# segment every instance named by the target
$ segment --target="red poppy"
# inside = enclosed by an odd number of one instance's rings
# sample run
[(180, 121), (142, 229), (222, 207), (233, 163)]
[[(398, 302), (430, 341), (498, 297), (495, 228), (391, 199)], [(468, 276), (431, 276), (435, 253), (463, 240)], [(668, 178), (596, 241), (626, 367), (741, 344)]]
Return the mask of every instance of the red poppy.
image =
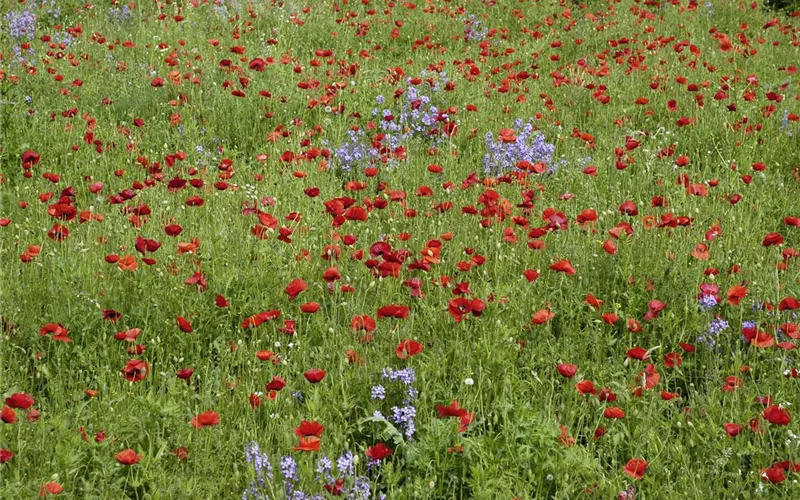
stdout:
[(229, 302), (225, 297), (221, 295), (217, 295), (215, 298), (215, 303), (217, 307), (221, 308), (225, 308), (229, 306)]
[(569, 260), (560, 260), (550, 266), (550, 269), (554, 271), (566, 273), (569, 276), (576, 274), (576, 271)]
[(317, 369), (312, 369), (305, 372), (304, 375), (308, 382), (315, 384), (323, 380), (326, 374), (325, 370)]
[(784, 242), (783, 236), (778, 233), (773, 232), (767, 234), (762, 241), (762, 246), (766, 247), (778, 245), (782, 245)]
[(723, 426), (726, 433), (729, 437), (736, 437), (745, 427), (738, 424), (732, 423), (724, 423)]
[(597, 394), (598, 392), (593, 382), (588, 380), (582, 380), (576, 384), (576, 388), (580, 394), (584, 395), (589, 394)]
[(791, 310), (795, 310), (800, 309), (800, 300), (793, 297), (786, 297), (779, 303), (778, 308), (779, 311)]
[(172, 449), (172, 454), (176, 456), (176, 457), (180, 462), (184, 462), (187, 458), (188, 454), (188, 451), (186, 447), (179, 447), (173, 450)]
[(557, 365), (558, 372), (564, 377), (570, 379), (575, 375), (578, 369), (578, 365), (563, 363)]
[(368, 333), (374, 331), (376, 328), (376, 322), (371, 316), (367, 315), (362, 315), (360, 316), (355, 316), (352, 318), (350, 326), (352, 330), (357, 331), (362, 330)]
[(182, 368), (184, 369), (179, 369), (176, 373), (177, 377), (180, 379), (185, 380), (188, 382), (194, 372), (194, 369), (190, 368)]
[(279, 318), (281, 314), (281, 310), (273, 310), (269, 311), (263, 311), (256, 314), (248, 317), (243, 320), (240, 326), (244, 329), (255, 327), (259, 326), (265, 322), (273, 320)]
[(5, 401), (8, 406), (12, 408), (21, 409), (26, 410), (34, 405), (35, 401), (33, 397), (27, 394), (23, 393), (15, 393), (8, 397)]
[(323, 485), (324, 489), (328, 492), (333, 496), (341, 496), (343, 491), (343, 482), (344, 482), (343, 478), (339, 478), (333, 483), (326, 483)]
[(411, 310), (407, 306), (397, 305), (391, 304), (393, 305), (384, 306), (378, 309), (377, 314), (378, 319), (387, 318), (392, 317), (390, 318), (407, 319)]
[(283, 389), (286, 385), (285, 380), (279, 377), (273, 376), (270, 382), (266, 385), (265, 389), (268, 391), (279, 391)]
[(122, 313), (118, 311), (111, 309), (102, 310), (102, 315), (104, 320), (114, 323), (118, 321), (122, 317)]
[(528, 269), (523, 272), (523, 275), (529, 283), (531, 283), (535, 281), (539, 276), (539, 274), (538, 270)]
[(458, 401), (454, 399), (452, 403), (449, 406), (437, 405), (436, 408), (440, 418), (455, 417), (461, 417), (469, 412), (465, 409), (461, 408)]
[(629, 460), (623, 469), (624, 472), (635, 480), (639, 480), (643, 477), (646, 472), (649, 462), (642, 459), (636, 458)]
[(114, 336), (115, 339), (121, 341), (134, 342), (141, 333), (141, 329), (137, 328), (133, 328), (126, 331), (116, 333)]
[(23, 169), (29, 169), (39, 163), (41, 158), (40, 154), (32, 150), (25, 150), (21, 155), (21, 161)]
[(680, 398), (680, 394), (666, 391), (661, 391), (661, 399), (665, 401), (669, 401), (675, 399)]
[(605, 409), (603, 414), (604, 418), (613, 419), (621, 419), (625, 417), (626, 413), (621, 408), (612, 406)]
[(762, 413), (762, 417), (774, 425), (788, 426), (791, 421), (791, 416), (788, 410), (777, 405), (769, 405)]
[(782, 482), (786, 479), (784, 468), (774, 467), (775, 466), (768, 468), (760, 470), (760, 477), (765, 481), (776, 484)]
[(319, 422), (315, 421), (311, 421), (303, 420), (298, 427), (295, 428), (294, 433), (299, 437), (315, 436), (321, 438), (324, 431), (324, 427)]
[(7, 406), (4, 405), (0, 413), (0, 420), (7, 424), (11, 424), (16, 423), (18, 419), (15, 411)]
[(412, 339), (405, 339), (400, 342), (396, 348), (395, 352), (398, 358), (403, 359), (419, 354), (423, 351), (423, 346), (418, 342)]
[(645, 361), (650, 359), (649, 353), (643, 348), (637, 346), (627, 351), (626, 356), (628, 358), (640, 360)]
[(739, 305), (741, 300), (745, 298), (749, 290), (746, 287), (738, 285), (733, 285), (728, 289), (727, 294), (727, 299), (728, 303), (735, 306)]
[(115, 455), (116, 461), (124, 465), (133, 465), (139, 462), (143, 457), (143, 455), (139, 455), (132, 449), (127, 449), (122, 451)]
[(722, 388), (723, 391), (728, 392), (732, 392), (743, 385), (743, 381), (739, 378), (735, 376), (727, 376), (725, 383)]
[(286, 287), (285, 292), (289, 297), (290, 301), (294, 300), (298, 294), (308, 289), (308, 285), (304, 280), (300, 279), (295, 279)]
[(604, 388), (598, 393), (598, 398), (600, 402), (607, 402), (612, 403), (617, 400), (617, 396), (611, 388)]
[(186, 333), (191, 333), (193, 332), (193, 328), (189, 321), (184, 318), (180, 316), (178, 317), (177, 318), (177, 323), (179, 327), (180, 330)]
[(665, 366), (669, 368), (677, 367), (682, 364), (682, 359), (679, 353), (675, 352), (671, 352), (664, 355)]
[(629, 332), (634, 333), (638, 333), (642, 331), (642, 326), (637, 320), (630, 318), (626, 320), (627, 327)]
[(63, 487), (59, 483), (52, 481), (46, 483), (41, 486), (38, 493), (39, 497), (44, 497), (48, 495), (58, 495), (63, 491)]
[(546, 309), (542, 309), (534, 313), (530, 322), (535, 325), (541, 325), (546, 323), (550, 320), (555, 317), (555, 313), (552, 312)]
[(200, 429), (207, 426), (216, 426), (220, 421), (220, 417), (219, 413), (209, 410), (199, 414), (191, 419), (191, 424), (194, 428)]
[(308, 436), (300, 437), (298, 445), (292, 448), (293, 451), (299, 451), (308, 452), (319, 451), (321, 442), (321, 438), (311, 435), (313, 436)]
[(130, 382), (138, 382), (144, 380), (149, 373), (150, 369), (149, 363), (139, 360), (132, 359), (132, 360), (127, 361), (125, 365), (121, 371), (124, 377)]
[(461, 433), (466, 432), (468, 429), (470, 424), (472, 424), (475, 418), (475, 414), (467, 412), (459, 417), (459, 427), (458, 432)]
[(0, 463), (5, 463), (9, 461), (13, 458), (14, 454), (10, 450), (3, 448), (1, 449), (0, 450)]
[(373, 461), (380, 461), (393, 454), (393, 450), (387, 447), (386, 444), (381, 442), (371, 447), (366, 450), (365, 455)]

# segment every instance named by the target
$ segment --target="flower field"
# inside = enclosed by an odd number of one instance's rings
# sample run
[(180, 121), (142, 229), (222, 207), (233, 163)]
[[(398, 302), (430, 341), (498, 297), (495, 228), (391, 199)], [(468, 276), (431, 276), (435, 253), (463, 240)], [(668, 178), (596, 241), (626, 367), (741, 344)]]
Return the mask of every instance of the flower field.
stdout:
[(3, 0), (0, 31), (0, 339), (0, 489), (2, 497), (319, 499), (800, 498), (800, 367), (796, 352), (800, 334), (800, 8), (772, 9), (761, 2), (509, 0), (158, 0), (136, 3), (59, 0)]

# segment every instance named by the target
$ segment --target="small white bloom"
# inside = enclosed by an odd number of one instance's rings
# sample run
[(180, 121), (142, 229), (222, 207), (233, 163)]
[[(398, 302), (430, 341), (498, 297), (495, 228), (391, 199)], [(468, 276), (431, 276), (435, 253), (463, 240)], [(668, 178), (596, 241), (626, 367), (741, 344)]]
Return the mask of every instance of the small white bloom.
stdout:
[(474, 384), (474, 380), (471, 378), (466, 378), (464, 381), (465, 385), (469, 386), (473, 386)]

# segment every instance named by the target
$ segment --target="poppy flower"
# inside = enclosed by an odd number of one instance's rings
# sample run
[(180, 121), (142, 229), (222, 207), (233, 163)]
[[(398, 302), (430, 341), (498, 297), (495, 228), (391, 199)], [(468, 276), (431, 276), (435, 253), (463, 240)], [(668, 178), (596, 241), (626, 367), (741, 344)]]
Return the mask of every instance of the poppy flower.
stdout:
[(742, 387), (743, 381), (739, 378), (735, 376), (727, 376), (725, 383), (722, 388), (723, 391), (728, 392), (732, 392), (736, 389)]
[(321, 440), (319, 437), (311, 435), (311, 436), (300, 437), (298, 445), (292, 448), (293, 451), (299, 451), (308, 452), (319, 451), (321, 442)]
[(139, 455), (132, 449), (127, 449), (122, 451), (115, 455), (115, 460), (121, 464), (126, 465), (133, 465), (139, 462), (143, 457), (143, 455)]
[(126, 363), (121, 371), (124, 377), (130, 382), (138, 382), (144, 380), (149, 373), (150, 369), (149, 363), (139, 360), (132, 359), (126, 362)]
[[(135, 271), (138, 267), (138, 263), (136, 262), (136, 258), (132, 255), (127, 255), (117, 259), (116, 262), (120, 270), (127, 271)], [(106, 259), (108, 262), (109, 258), (107, 255)]]
[(16, 413), (14, 410), (5, 405), (4, 405), (0, 411), (0, 420), (7, 424), (12, 424), (17, 422), (18, 420)]
[(419, 354), (423, 351), (423, 346), (418, 342), (412, 339), (405, 339), (400, 342), (396, 348), (395, 352), (398, 358), (403, 359)]
[(436, 408), (440, 418), (455, 417), (460, 417), (468, 413), (466, 409), (461, 408), (458, 401), (454, 399), (452, 403), (449, 406), (437, 405)]
[(745, 427), (738, 424), (732, 423), (724, 423), (723, 426), (726, 433), (729, 437), (736, 437)]
[(640, 360), (645, 361), (650, 359), (649, 353), (643, 348), (637, 346), (627, 351), (626, 356), (627, 358)]
[(339, 478), (333, 483), (325, 483), (323, 486), (325, 490), (333, 496), (341, 496), (343, 491), (343, 485), (344, 481), (343, 478)]
[(181, 331), (187, 333), (191, 333), (193, 332), (193, 328), (189, 321), (184, 318), (180, 316), (178, 317), (177, 318), (177, 323)]
[(791, 421), (791, 416), (788, 410), (777, 405), (769, 405), (762, 413), (762, 417), (772, 424), (774, 425), (787, 426)]
[(188, 451), (186, 447), (179, 447), (173, 450), (172, 449), (172, 454), (181, 462), (185, 462), (187, 458), (188, 454)]
[(552, 271), (563, 272), (570, 276), (575, 275), (576, 271), (569, 260), (560, 260), (549, 267)]
[(642, 327), (640, 323), (636, 320), (632, 318), (628, 318), (626, 322), (627, 327), (629, 332), (634, 333), (638, 333), (642, 331)]
[(384, 306), (378, 309), (377, 314), (378, 319), (386, 318), (390, 318), (407, 319), (411, 310), (407, 306), (397, 305), (391, 304), (393, 305)]
[(641, 384), (640, 387), (642, 389), (650, 390), (657, 386), (660, 380), (660, 374), (656, 370), (655, 365), (651, 363), (646, 366), (644, 371), (637, 375), (637, 381)]
[(590, 394), (597, 394), (598, 392), (593, 382), (588, 380), (582, 380), (576, 384), (576, 388), (579, 393), (583, 395)]
[(760, 472), (760, 477), (765, 481), (776, 484), (782, 482), (786, 479), (785, 472), (783, 468), (776, 467), (772, 467), (763, 469)]
[(8, 406), (12, 408), (26, 410), (31, 407), (35, 404), (34, 398), (27, 394), (23, 393), (15, 393), (8, 397), (5, 401)]
[(766, 234), (762, 241), (762, 247), (768, 247), (772, 246), (781, 245), (784, 243), (784, 237), (778, 233), (773, 232)]
[(393, 454), (393, 450), (387, 447), (386, 444), (381, 442), (369, 448), (365, 451), (365, 455), (373, 461), (379, 461), (384, 459)]
[(604, 418), (611, 419), (622, 419), (627, 415), (620, 407), (608, 407), (604, 410), (603, 414)]
[(177, 370), (176, 374), (179, 379), (186, 380), (188, 384), (188, 382), (194, 372), (194, 369), (190, 368), (185, 368)]
[(40, 154), (32, 150), (25, 150), (21, 155), (21, 161), (23, 169), (30, 169), (31, 167), (36, 165), (40, 162), (41, 158)]
[(539, 272), (536, 270), (530, 269), (523, 271), (523, 275), (529, 283), (531, 283), (535, 281), (539, 276)]
[(116, 333), (114, 336), (115, 339), (121, 341), (134, 342), (141, 333), (141, 329), (137, 328), (133, 328), (125, 331)]
[(664, 355), (665, 366), (669, 368), (677, 367), (682, 364), (682, 359), (679, 353), (675, 352), (671, 352)]
[(220, 417), (219, 413), (209, 410), (199, 414), (191, 419), (191, 424), (194, 428), (200, 429), (207, 426), (216, 426), (220, 421)]
[(546, 323), (550, 320), (555, 317), (555, 313), (552, 312), (546, 309), (542, 309), (534, 313), (530, 322), (535, 325), (541, 325)]
[(5, 463), (9, 461), (13, 458), (14, 454), (14, 453), (7, 449), (3, 448), (1, 449), (0, 450), (0, 463)]
[(220, 308), (224, 308), (228, 307), (230, 303), (229, 302), (223, 295), (217, 295), (215, 298), (215, 305)]
[(271, 351), (267, 350), (261, 350), (256, 353), (257, 358), (261, 361), (268, 361), (276, 357), (275, 353)]
[(289, 297), (290, 301), (294, 300), (298, 294), (308, 289), (308, 285), (304, 280), (300, 279), (295, 279), (286, 286), (285, 292)]
[(318, 369), (312, 369), (305, 372), (304, 375), (308, 382), (315, 384), (321, 381), (325, 377), (326, 373), (324, 370)]
[(727, 294), (727, 299), (728, 303), (735, 306), (739, 305), (741, 300), (745, 298), (748, 292), (747, 288), (743, 286), (737, 285), (733, 285), (728, 289)]
[(63, 487), (59, 483), (52, 481), (46, 483), (41, 486), (38, 493), (39, 497), (44, 497), (48, 495), (58, 495), (63, 491)]
[(360, 316), (355, 316), (352, 318), (350, 326), (352, 330), (357, 331), (362, 330), (368, 333), (373, 332), (376, 328), (376, 322), (371, 316), (367, 315), (362, 315)]
[(324, 427), (319, 422), (315, 421), (311, 421), (303, 420), (298, 427), (294, 428), (294, 433), (299, 437), (315, 436), (320, 439), (324, 431)]
[(268, 391), (279, 391), (283, 389), (286, 385), (285, 380), (279, 377), (273, 376), (270, 382), (266, 385), (265, 389)]
[(800, 309), (800, 300), (793, 297), (786, 297), (779, 303), (778, 307), (778, 311), (793, 310)]
[(680, 394), (667, 391), (661, 391), (661, 399), (665, 401), (669, 401), (675, 399), (680, 398)]
[(635, 458), (628, 461), (623, 470), (626, 474), (636, 480), (640, 480), (646, 472), (649, 462), (639, 458)]
[(102, 311), (102, 315), (104, 320), (114, 323), (121, 319), (122, 315), (120, 312), (112, 309), (106, 309)]
[(453, 318), (456, 322), (460, 322), (465, 315), (469, 314), (472, 310), (472, 301), (467, 298), (461, 297), (456, 299), (450, 300), (448, 304), (448, 312)]
[(559, 373), (564, 377), (570, 379), (575, 375), (578, 369), (577, 365), (565, 363), (561, 363), (556, 366)]

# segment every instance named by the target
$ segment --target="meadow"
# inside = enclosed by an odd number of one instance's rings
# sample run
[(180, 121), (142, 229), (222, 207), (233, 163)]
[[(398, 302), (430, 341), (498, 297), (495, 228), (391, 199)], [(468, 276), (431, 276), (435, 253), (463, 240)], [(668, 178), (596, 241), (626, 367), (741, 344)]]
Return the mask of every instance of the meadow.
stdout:
[(776, 10), (745, 1), (363, 0), (160, 0), (131, 3), (63, 0), (2, 0), (0, 99), (0, 491), (3, 498), (136, 498), (349, 499), (800, 498), (800, 367), (795, 353), (800, 335), (800, 9)]

